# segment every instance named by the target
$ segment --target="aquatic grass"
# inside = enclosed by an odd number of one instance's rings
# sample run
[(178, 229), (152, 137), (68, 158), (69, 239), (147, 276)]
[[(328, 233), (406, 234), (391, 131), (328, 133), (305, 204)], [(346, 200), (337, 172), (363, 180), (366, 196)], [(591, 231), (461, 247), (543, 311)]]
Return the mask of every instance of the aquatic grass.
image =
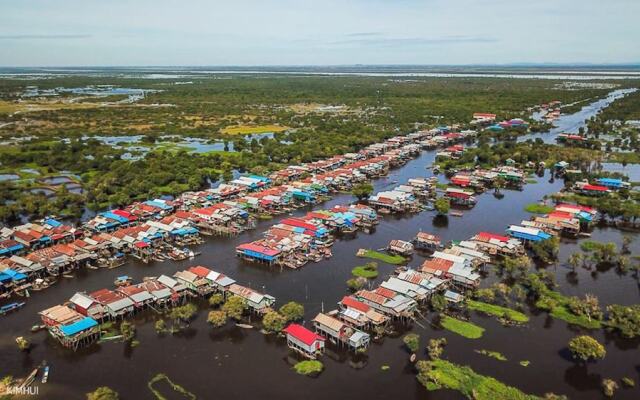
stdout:
[(320, 361), (314, 360), (307, 360), (296, 363), (293, 368), (295, 369), (296, 373), (307, 376), (312, 375), (318, 374), (323, 371), (324, 366)]
[(461, 366), (445, 360), (440, 359), (432, 361), (422, 361), (418, 362), (417, 367), (419, 372), (417, 376), (418, 381), (430, 391), (438, 390), (444, 388), (458, 391), (469, 399), (482, 400), (509, 399), (512, 400), (536, 400), (541, 398), (536, 396), (527, 394), (514, 387), (508, 386), (494, 378), (479, 374), (467, 366)]
[(405, 258), (399, 255), (391, 255), (372, 250), (366, 250), (362, 256), (366, 258), (369, 258), (381, 261), (389, 264), (398, 265), (402, 264), (406, 262)]
[(372, 262), (373, 263), (368, 263), (364, 265), (354, 267), (352, 270), (352, 275), (356, 277), (360, 277), (368, 279), (374, 279), (378, 277), (378, 267), (376, 263)]
[(537, 203), (530, 203), (525, 206), (524, 210), (530, 213), (541, 214), (548, 214), (554, 211), (554, 207), (541, 204)]
[(558, 292), (550, 290), (546, 290), (540, 297), (535, 304), (537, 308), (548, 311), (551, 316), (569, 323), (575, 325), (588, 329), (598, 329), (602, 327), (602, 323), (600, 320), (592, 318), (590, 319), (586, 316), (582, 316), (574, 314), (569, 310), (568, 306), (570, 299)]
[(507, 361), (507, 358), (501, 353), (496, 351), (492, 351), (484, 349), (480, 349), (482, 350), (475, 350), (476, 353), (484, 355), (495, 359), (501, 361)]
[(529, 317), (523, 313), (504, 307), (496, 305), (473, 300), (467, 300), (467, 307), (470, 309), (488, 314), (497, 317), (505, 317), (512, 321), (520, 323), (525, 323), (529, 321)]
[(158, 400), (168, 400), (168, 398), (161, 394), (158, 390), (154, 388), (154, 385), (159, 382), (164, 380), (174, 391), (180, 394), (184, 397), (193, 400), (197, 399), (196, 395), (188, 391), (183, 387), (173, 382), (167, 375), (163, 373), (158, 373), (146, 384), (154, 396)]
[(469, 339), (478, 339), (482, 337), (485, 329), (481, 327), (470, 322), (464, 321), (452, 317), (446, 316), (442, 316), (440, 323), (442, 327), (450, 331)]

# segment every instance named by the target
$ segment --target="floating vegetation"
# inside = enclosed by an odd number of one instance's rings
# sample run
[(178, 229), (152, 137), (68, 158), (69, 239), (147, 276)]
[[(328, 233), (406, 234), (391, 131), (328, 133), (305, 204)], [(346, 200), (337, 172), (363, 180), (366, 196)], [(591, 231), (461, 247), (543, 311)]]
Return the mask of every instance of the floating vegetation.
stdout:
[(323, 364), (319, 361), (315, 360), (305, 360), (307, 361), (302, 361), (295, 364), (293, 368), (295, 369), (296, 373), (307, 376), (314, 376), (322, 372), (323, 368), (324, 368)]
[(405, 258), (399, 255), (391, 255), (372, 250), (358, 251), (358, 256), (368, 258), (374, 259), (390, 264), (398, 265), (406, 262)]
[(523, 360), (519, 362), (520, 365), (524, 367), (528, 367), (530, 365), (530, 361), (528, 360)]
[(390, 366), (388, 365), (382, 365), (381, 368), (382, 371), (386, 371), (390, 370)]
[(176, 392), (180, 394), (189, 399), (194, 400), (198, 398), (192, 393), (188, 391), (183, 387), (175, 383), (165, 374), (159, 373), (150, 380), (147, 385), (150, 390), (153, 394), (157, 400), (168, 400), (168, 398), (163, 395), (156, 389), (154, 387), (155, 384), (161, 381), (166, 381), (171, 388)]
[(507, 358), (501, 353), (499, 352), (482, 349), (480, 350), (475, 350), (476, 353), (484, 355), (495, 359), (501, 361), (507, 361)]
[(481, 375), (477, 373), (467, 366), (462, 366), (440, 359), (432, 361), (418, 361), (417, 366), (418, 371), (417, 379), (427, 390), (432, 391), (445, 388), (455, 390), (461, 393), (469, 399), (482, 400), (507, 399), (529, 400), (540, 399), (536, 396), (530, 395), (524, 393), (516, 388), (508, 386), (492, 377)]
[(485, 329), (481, 327), (470, 322), (464, 321), (451, 317), (447, 316), (443, 316), (440, 322), (443, 328), (469, 339), (477, 339), (482, 337)]
[(472, 300), (468, 300), (467, 304), (467, 308), (478, 311), (497, 317), (501, 318), (505, 318), (511, 321), (519, 323), (525, 323), (529, 321), (529, 317), (523, 313), (504, 307), (487, 303)]
[(524, 209), (526, 211), (530, 213), (541, 214), (548, 214), (554, 211), (554, 207), (542, 204), (536, 203), (532, 203), (527, 205), (526, 205)]
[(354, 276), (369, 279), (374, 279), (378, 277), (378, 264), (375, 262), (370, 262), (361, 266), (357, 266), (353, 268), (352, 273)]

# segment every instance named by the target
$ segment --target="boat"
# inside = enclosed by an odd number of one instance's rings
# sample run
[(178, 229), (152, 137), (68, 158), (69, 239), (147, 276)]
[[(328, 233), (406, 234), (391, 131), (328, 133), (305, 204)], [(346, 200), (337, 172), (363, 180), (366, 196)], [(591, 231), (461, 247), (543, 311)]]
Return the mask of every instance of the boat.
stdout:
[(14, 302), (0, 307), (0, 315), (4, 315), (21, 308), (27, 303), (24, 302)]
[(40, 331), (46, 328), (46, 325), (42, 324), (39, 325), (37, 324), (31, 327), (30, 331), (33, 333)]
[(458, 217), (462, 217), (464, 215), (462, 211), (455, 210), (451, 210), (449, 214), (452, 216)]
[(50, 367), (48, 365), (44, 367), (43, 374), (41, 382), (44, 384), (47, 383), (49, 374)]
[(129, 286), (131, 283), (133, 279), (127, 275), (117, 277), (114, 281), (114, 285), (120, 287)]
[(251, 329), (255, 328), (253, 326), (248, 324), (236, 323), (236, 327), (237, 326), (244, 329)]

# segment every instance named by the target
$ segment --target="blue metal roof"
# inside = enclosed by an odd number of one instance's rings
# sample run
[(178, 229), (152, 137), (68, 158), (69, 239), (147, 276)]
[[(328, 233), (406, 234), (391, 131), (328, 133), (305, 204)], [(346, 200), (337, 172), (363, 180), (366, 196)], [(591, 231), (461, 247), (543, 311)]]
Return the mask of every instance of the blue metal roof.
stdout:
[(163, 210), (168, 210), (172, 209), (172, 207), (163, 202), (152, 200), (148, 200), (150, 201), (145, 201), (145, 204), (162, 209)]
[(89, 317), (86, 317), (83, 319), (68, 325), (64, 325), (60, 327), (61, 332), (66, 336), (71, 336), (83, 331), (89, 329), (98, 325), (98, 323), (93, 319)]
[(597, 179), (597, 182), (603, 185), (613, 187), (620, 187), (623, 185), (623, 181), (621, 179), (609, 178), (601, 178)]
[(25, 279), (28, 277), (25, 274), (18, 272), (12, 269), (6, 269), (1, 272), (11, 277), (11, 279), (15, 281)]
[(46, 224), (49, 225), (54, 228), (62, 226), (62, 223), (61, 223), (56, 220), (51, 218), (48, 218), (44, 220), (45, 225)]
[(108, 211), (106, 212), (101, 213), (101, 214), (103, 217), (115, 220), (119, 222), (120, 223), (127, 223), (130, 221), (126, 218)]

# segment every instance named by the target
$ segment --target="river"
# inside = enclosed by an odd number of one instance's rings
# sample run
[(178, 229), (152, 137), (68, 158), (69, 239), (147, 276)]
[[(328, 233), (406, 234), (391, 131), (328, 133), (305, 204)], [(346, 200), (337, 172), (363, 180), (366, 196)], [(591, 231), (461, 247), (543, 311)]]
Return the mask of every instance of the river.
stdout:
[[(354, 255), (359, 247), (382, 248), (392, 239), (409, 240), (420, 230), (439, 234), (444, 241), (468, 238), (480, 230), (503, 232), (508, 225), (529, 217), (523, 206), (560, 189), (563, 182), (545, 176), (536, 178), (538, 183), (525, 185), (524, 191), (504, 191), (505, 197), (499, 200), (489, 193), (480, 196), (476, 207), (459, 218), (449, 217), (447, 226), (433, 226), (433, 212), (427, 211), (412, 216), (385, 216), (373, 234), (358, 233), (354, 238), (335, 241), (332, 258), (295, 271), (274, 269), (245, 263), (235, 257), (234, 246), (261, 237), (264, 230), (281, 218), (260, 222), (257, 228), (237, 237), (208, 239), (197, 250), (203, 254), (191, 261), (142, 264), (133, 260), (117, 270), (81, 271), (75, 279), (63, 280), (51, 288), (33, 295), (21, 311), (1, 318), (0, 349), (0, 375), (25, 376), (44, 359), (51, 365), (49, 384), (39, 386), (40, 399), (83, 399), (86, 392), (105, 385), (117, 390), (123, 399), (153, 399), (146, 382), (158, 372), (164, 372), (174, 381), (203, 399), (296, 399), (302, 397), (309, 399), (390, 399), (460, 399), (461, 394), (450, 391), (427, 392), (417, 381), (400, 337), (387, 337), (380, 343), (373, 344), (364, 356), (329, 349), (322, 359), (325, 371), (316, 379), (299, 376), (292, 370), (285, 341), (253, 330), (242, 329), (229, 324), (224, 329), (214, 330), (207, 325), (205, 304), (189, 328), (179, 335), (159, 337), (154, 330), (152, 313), (141, 316), (136, 320), (140, 345), (134, 348), (115, 342), (96, 345), (76, 353), (62, 348), (45, 333), (26, 333), (36, 321), (38, 311), (69, 299), (75, 291), (90, 291), (111, 286), (116, 276), (127, 274), (138, 280), (145, 276), (173, 273), (177, 270), (200, 264), (229, 275), (241, 283), (274, 295), (278, 306), (290, 300), (304, 303), (307, 322), (323, 308), (330, 311), (347, 292), (346, 282), (353, 266), (364, 263)], [(624, 340), (597, 330), (590, 333), (606, 345), (607, 357), (598, 363), (579, 366), (569, 359), (566, 350), (567, 341), (581, 331), (542, 313), (533, 316), (525, 327), (504, 327), (492, 318), (472, 312), (472, 321), (486, 329), (484, 338), (469, 340), (444, 330), (414, 325), (412, 330), (421, 335), (421, 348), (430, 338), (447, 337), (444, 357), (454, 362), (471, 366), (477, 372), (494, 377), (525, 392), (540, 395), (553, 392), (583, 399), (601, 398), (600, 383), (602, 378), (640, 377), (639, 340)], [(621, 276), (612, 270), (593, 273), (580, 270), (576, 279), (566, 274), (570, 271), (560, 263), (547, 268), (556, 275), (560, 291), (566, 294), (595, 293), (603, 305), (614, 303), (631, 304), (640, 302), (639, 285), (631, 275)], [(374, 183), (376, 190), (390, 188), (413, 177), (430, 177), (432, 172), (424, 168), (434, 160), (435, 151), (425, 151), (417, 158)], [(587, 119), (607, 103), (602, 100), (572, 115), (562, 116), (557, 123), (562, 126)], [(595, 229), (592, 239), (621, 242), (621, 232), (613, 229)], [(27, 335), (35, 346), (29, 354), (18, 352), (13, 339), (20, 335)], [(562, 239), (561, 262), (577, 247), (577, 240)], [(620, 399), (640, 399), (640, 389), (619, 389), (615, 396)], [(481, 349), (500, 351), (509, 361), (500, 361), (475, 353)], [(317, 209), (353, 201), (349, 195), (338, 195)], [(394, 267), (381, 263), (378, 283), (387, 277)], [(415, 254), (410, 266), (419, 266), (425, 258)], [(640, 253), (640, 242), (632, 245), (634, 254)], [(529, 367), (519, 366), (520, 360), (530, 360)], [(427, 357), (421, 350), (420, 359)]]

